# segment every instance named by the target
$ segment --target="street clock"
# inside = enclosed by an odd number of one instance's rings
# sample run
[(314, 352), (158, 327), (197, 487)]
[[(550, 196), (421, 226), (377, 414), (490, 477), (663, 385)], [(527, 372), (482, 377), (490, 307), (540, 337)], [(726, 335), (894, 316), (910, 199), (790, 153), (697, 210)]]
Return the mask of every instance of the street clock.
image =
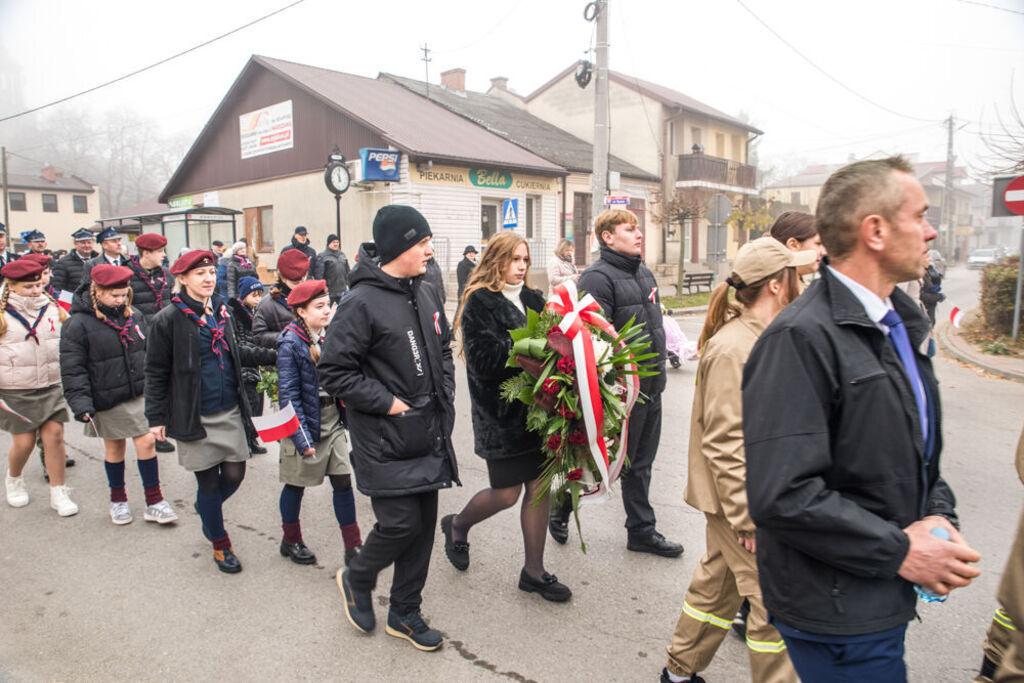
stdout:
[(350, 174), (343, 158), (338, 155), (331, 155), (331, 159), (327, 165), (325, 171), (325, 182), (329, 190), (336, 195), (340, 195), (344, 193), (349, 189), (351, 182)]

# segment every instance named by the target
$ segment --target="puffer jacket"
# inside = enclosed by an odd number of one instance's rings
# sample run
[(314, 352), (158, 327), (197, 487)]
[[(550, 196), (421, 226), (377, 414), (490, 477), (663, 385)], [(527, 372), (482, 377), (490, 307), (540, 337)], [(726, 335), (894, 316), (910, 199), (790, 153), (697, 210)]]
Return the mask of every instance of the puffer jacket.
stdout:
[[(74, 298), (71, 311), (72, 315), (63, 327), (60, 344), (60, 366), (65, 397), (74, 416), (80, 421), (85, 414), (94, 415), (144, 394), (146, 339), (149, 331), (145, 318), (137, 309), (131, 312), (132, 323), (128, 328), (128, 344), (123, 345), (116, 330), (97, 318), (91, 299), (86, 295), (79, 294)], [(123, 305), (118, 310), (100, 309), (108, 318), (119, 325), (126, 324)]]
[(310, 355), (310, 340), (301, 326), (294, 321), (287, 326), (278, 339), (277, 348), (279, 403), (282, 407), (291, 404), (302, 428), (290, 437), (295, 447), (300, 453), (306, 450), (319, 440), (321, 431), (319, 382), (316, 366)]
[(31, 325), (37, 320), (42, 312), (42, 318), (36, 327), (38, 342), (29, 335), (24, 325), (5, 309), (3, 315), (7, 328), (0, 338), (0, 390), (7, 389), (19, 390), (44, 388), (61, 383), (59, 355), (61, 324), (59, 310), (54, 302), (45, 295), (29, 298), (10, 292), (7, 295), (7, 306), (17, 312)]
[(893, 343), (868, 317), (860, 300), (824, 266), (820, 278), (780, 313), (758, 340), (744, 368), (743, 427), (747, 466), (747, 497), (751, 516), (757, 527), (757, 560), (765, 605), (775, 620), (804, 632), (831, 635), (857, 635), (883, 631), (905, 624), (915, 616), (916, 597), (911, 584), (897, 574), (910, 546), (904, 528), (927, 515), (940, 515), (957, 524), (954, 494), (940, 475), (941, 403), (931, 360), (919, 351), (931, 325), (916, 303), (897, 287), (890, 296), (915, 350), (916, 364), (928, 398), (929, 428), (927, 438), (922, 433), (916, 399)]
[(749, 515), (746, 493), (746, 466), (743, 439), (742, 394), (743, 367), (765, 324), (747, 308), (743, 308), (742, 313), (726, 323), (708, 341), (700, 355), (692, 407), (688, 456), (688, 475), (684, 496), (687, 503), (704, 513), (724, 515), (739, 537), (752, 538), (756, 529)]
[[(228, 301), (228, 306), (234, 321), (236, 337), (241, 342), (252, 345), (257, 345), (252, 332), (252, 328), (254, 312), (250, 310), (240, 299), (234, 298)], [(243, 381), (248, 384), (257, 384), (260, 380), (260, 373), (258, 368), (245, 366), (242, 370)]]
[(591, 294), (601, 306), (606, 316), (617, 330), (621, 330), (631, 318), (635, 318), (635, 324), (644, 323), (642, 330), (648, 336), (651, 344), (647, 352), (658, 353), (657, 357), (646, 361), (658, 374), (640, 378), (640, 390), (649, 397), (660, 394), (666, 386), (665, 364), (666, 356), (665, 336), (656, 279), (639, 256), (630, 257), (602, 245), (599, 259), (582, 272), (578, 285), (578, 290)]
[(152, 317), (170, 302), (174, 279), (167, 268), (161, 265), (149, 270), (144, 269), (140, 264), (137, 256), (133, 256), (125, 265), (132, 270), (133, 274), (130, 284), (133, 293), (132, 306), (137, 309), (148, 319)]
[(312, 271), (314, 279), (322, 279), (326, 281), (332, 303), (338, 301), (348, 288), (348, 280), (350, 270), (346, 255), (341, 251), (328, 248), (318, 254), (316, 260), (316, 268)]
[(226, 260), (226, 297), (229, 299), (235, 299), (238, 295), (238, 281), (243, 277), (250, 276), (258, 279), (254, 263), (247, 258), (234, 255)]
[[(406, 495), (450, 487), (459, 478), (451, 436), (455, 418), (454, 401), (455, 384), (451, 345), (451, 333), (439, 295), (419, 278), (400, 281), (385, 274), (379, 267), (375, 245), (366, 242), (360, 249), (359, 266), (352, 270), (350, 294), (343, 298), (328, 329), (319, 368), (321, 385), (329, 395), (344, 400), (353, 447), (351, 458), (359, 490), (366, 495), (382, 497)], [(398, 415), (387, 415), (397, 396), (411, 408)]]
[(68, 254), (53, 264), (51, 284), (58, 293), (63, 290), (75, 292), (83, 280), (86, 261), (95, 258), (100, 254), (93, 250), (85, 260), (76, 250), (71, 250)]
[(567, 261), (556, 255), (552, 256), (547, 269), (549, 284), (549, 288), (552, 289), (568, 280), (578, 281), (578, 270), (574, 263)]
[[(508, 331), (526, 325), (526, 316), (501, 293), (479, 288), (471, 294), (463, 310), (461, 323), (476, 454), (485, 459), (504, 459), (539, 452), (541, 448), (540, 435), (526, 430), (527, 406), (518, 400), (510, 403), (500, 396), (500, 385), (507, 379), (520, 373), (520, 369), (505, 367), (512, 342)], [(545, 302), (540, 291), (524, 288), (519, 295), (525, 309), (540, 312)]]
[(257, 307), (252, 320), (252, 337), (257, 344), (265, 348), (275, 348), (278, 337), (283, 330), (294, 318), (290, 308), (287, 304), (287, 296), (290, 290), (284, 285), (278, 285), (270, 289), (269, 293), (264, 295)]

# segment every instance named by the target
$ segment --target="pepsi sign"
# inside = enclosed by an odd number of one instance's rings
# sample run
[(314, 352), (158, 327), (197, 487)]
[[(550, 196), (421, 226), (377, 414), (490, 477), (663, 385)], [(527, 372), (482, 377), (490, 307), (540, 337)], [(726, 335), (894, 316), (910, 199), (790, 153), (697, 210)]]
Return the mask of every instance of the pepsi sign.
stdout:
[(363, 148), (359, 150), (362, 168), (363, 179), (367, 181), (383, 181), (396, 182), (400, 180), (400, 167), (401, 151), (383, 149)]

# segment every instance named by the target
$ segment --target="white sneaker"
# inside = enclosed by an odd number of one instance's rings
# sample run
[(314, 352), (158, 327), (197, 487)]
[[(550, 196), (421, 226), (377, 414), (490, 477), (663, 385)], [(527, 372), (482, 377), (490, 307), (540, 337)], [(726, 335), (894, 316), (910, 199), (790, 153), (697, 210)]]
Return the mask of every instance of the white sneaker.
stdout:
[(12, 477), (8, 474), (5, 479), (7, 501), (10, 506), (17, 508), (26, 506), (29, 502), (29, 496), (24, 483), (23, 477)]
[(162, 525), (172, 523), (178, 521), (178, 516), (170, 504), (166, 500), (162, 500), (157, 503), (151, 505), (147, 505), (144, 512), (144, 520), (147, 522), (155, 522)]
[(131, 523), (133, 519), (129, 504), (125, 501), (111, 502), (110, 507), (110, 513), (111, 521), (116, 525), (125, 525)]
[(70, 499), (69, 494), (70, 488), (65, 484), (60, 486), (50, 486), (50, 504), (51, 508), (57, 511), (60, 516), (65, 517), (74, 515), (79, 512), (79, 507)]

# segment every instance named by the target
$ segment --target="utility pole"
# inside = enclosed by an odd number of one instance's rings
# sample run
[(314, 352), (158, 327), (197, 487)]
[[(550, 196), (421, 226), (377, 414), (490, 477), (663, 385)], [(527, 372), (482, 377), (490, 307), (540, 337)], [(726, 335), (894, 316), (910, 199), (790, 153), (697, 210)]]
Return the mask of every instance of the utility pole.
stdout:
[(952, 112), (947, 120), (947, 154), (945, 170), (945, 178), (942, 199), (941, 220), (947, 232), (945, 236), (946, 258), (952, 260), (955, 255), (953, 184), (954, 164), (953, 142), (954, 134), (954, 120)]
[(608, 128), (609, 106), (608, 18), (608, 0), (596, 0), (596, 53), (595, 106), (592, 183), (592, 220), (605, 209), (604, 202), (608, 184), (609, 133)]
[(7, 234), (10, 235), (11, 230), (8, 213), (9, 208), (8, 189), (7, 164), (7, 157), (6, 146), (0, 147), (0, 156), (2, 156), (2, 161), (0, 161), (0, 183), (2, 183), (3, 215), (3, 222), (6, 227)]
[(423, 57), (421, 57), (421, 61), (423, 61), (425, 65), (425, 78), (426, 96), (429, 100), (429, 63), (433, 60), (429, 56), (430, 50), (425, 42), (421, 49), (423, 53)]

